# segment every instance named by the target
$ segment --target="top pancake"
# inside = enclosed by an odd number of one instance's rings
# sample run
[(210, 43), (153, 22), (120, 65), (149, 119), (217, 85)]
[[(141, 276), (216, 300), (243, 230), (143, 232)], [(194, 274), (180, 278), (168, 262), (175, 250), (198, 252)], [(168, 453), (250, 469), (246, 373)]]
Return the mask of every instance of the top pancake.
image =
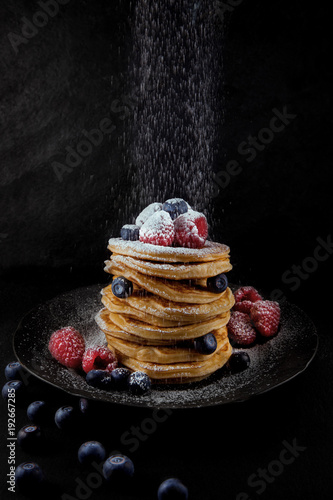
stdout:
[(196, 249), (180, 247), (169, 247), (161, 246), (145, 243), (138, 241), (128, 241), (121, 238), (111, 238), (109, 241), (108, 248), (111, 252), (144, 260), (160, 261), (167, 262), (208, 262), (228, 258), (230, 250), (228, 246), (215, 242), (207, 241), (202, 249)]

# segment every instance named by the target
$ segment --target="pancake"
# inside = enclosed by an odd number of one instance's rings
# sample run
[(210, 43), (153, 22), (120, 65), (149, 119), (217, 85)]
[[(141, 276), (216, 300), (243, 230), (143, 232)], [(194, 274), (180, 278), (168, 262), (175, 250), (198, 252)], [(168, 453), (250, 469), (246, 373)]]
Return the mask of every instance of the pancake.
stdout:
[[(119, 364), (135, 371), (142, 371), (148, 374), (155, 383), (187, 383), (204, 379), (224, 365), (230, 357), (232, 350), (228, 337), (226, 326), (230, 317), (230, 310), (234, 304), (234, 297), (229, 287), (222, 293), (214, 293), (207, 288), (207, 279), (229, 271), (233, 268), (229, 260), (229, 248), (225, 245), (207, 241), (202, 249), (157, 246), (136, 241), (126, 241), (119, 238), (111, 238), (108, 248), (112, 253), (110, 259), (105, 262), (105, 271), (115, 278), (122, 276), (132, 283), (130, 295), (121, 299), (112, 293), (112, 285), (108, 285), (101, 291), (104, 308), (96, 316), (96, 322), (104, 334), (109, 348), (116, 351)], [(194, 346), (194, 340), (213, 332), (217, 341), (217, 348), (214, 353), (207, 355), (199, 353)]]
[(109, 313), (109, 322), (126, 332), (136, 336), (154, 341), (161, 340), (184, 340), (197, 338), (211, 332), (213, 330), (223, 327), (228, 323), (230, 316), (229, 310), (227, 313), (217, 316), (202, 322), (174, 327), (169, 327), (165, 328), (161, 327), (154, 327), (153, 325), (146, 323), (118, 314)]
[(207, 241), (202, 249), (195, 249), (179, 247), (167, 247), (149, 244), (138, 241), (126, 241), (119, 238), (110, 238), (108, 245), (108, 249), (113, 253), (133, 257), (138, 259), (165, 262), (206, 262), (227, 258), (230, 251), (229, 247), (223, 244)]
[[(142, 335), (140, 336), (126, 331), (122, 328), (115, 324), (110, 318), (111, 315), (107, 309), (103, 309), (95, 316), (95, 320), (99, 327), (104, 333), (108, 341), (110, 335), (117, 338), (129, 341), (140, 343), (143, 345), (174, 345), (176, 339), (172, 338), (172, 337), (168, 339), (163, 337), (161, 334), (159, 338), (151, 338), (148, 336), (146, 337)], [(124, 320), (129, 322), (136, 321), (134, 319), (124, 317)], [(121, 315), (116, 314), (112, 316), (117, 317)], [(134, 331), (136, 333), (135, 328)]]
[(230, 271), (232, 268), (228, 258), (220, 259), (210, 262), (202, 262), (196, 263), (192, 262), (186, 263), (164, 263), (141, 260), (130, 257), (117, 254), (112, 254), (111, 261), (121, 264), (143, 274), (151, 276), (175, 280), (194, 279), (200, 278), (199, 279), (211, 277)]
[[(139, 311), (150, 315), (159, 317), (163, 319), (175, 321), (184, 321), (194, 323), (226, 312), (231, 309), (234, 303), (234, 299), (231, 291), (228, 287), (220, 298), (215, 301), (208, 304), (191, 304), (168, 301), (162, 298), (149, 293), (143, 295), (138, 292), (134, 292), (130, 297), (119, 299), (112, 294), (109, 287), (102, 290), (103, 295), (107, 297), (112, 309), (112, 304), (119, 306), (127, 305)], [(107, 306), (111, 312), (113, 311)]]
[(167, 364), (205, 361), (211, 357), (222, 348), (228, 340), (226, 327), (221, 328), (221, 329), (213, 331), (217, 341), (217, 348), (214, 354), (206, 355), (198, 353), (194, 348), (193, 343), (186, 345), (178, 344), (171, 346), (144, 346), (140, 343), (124, 340), (108, 335), (107, 340), (109, 346), (127, 356), (135, 359), (139, 361), (162, 364)]
[(149, 314), (138, 309), (136, 309), (124, 303), (118, 304), (110, 300), (109, 296), (102, 296), (102, 302), (105, 307), (111, 312), (120, 314), (125, 315), (130, 317), (150, 324), (155, 326), (164, 327), (175, 327), (191, 323), (190, 319), (187, 322), (184, 318), (184, 321), (170, 320)]
[[(191, 382), (195, 379), (205, 378), (223, 366), (228, 360), (232, 352), (232, 348), (228, 340), (221, 348), (207, 359), (203, 361), (196, 361), (183, 363), (163, 364), (145, 362), (129, 357), (116, 350), (116, 353), (120, 362), (125, 366), (135, 371), (144, 371), (151, 379), (158, 381), (184, 383)], [(113, 348), (111, 344), (109, 348)]]
[(106, 261), (105, 271), (115, 276), (122, 276), (131, 281), (135, 284), (144, 289), (165, 299), (175, 301), (175, 302), (200, 303), (209, 303), (219, 298), (222, 294), (211, 292), (207, 289), (206, 280), (200, 280), (201, 282), (197, 284), (193, 281), (170, 280), (148, 276), (134, 270), (122, 264), (111, 261)]

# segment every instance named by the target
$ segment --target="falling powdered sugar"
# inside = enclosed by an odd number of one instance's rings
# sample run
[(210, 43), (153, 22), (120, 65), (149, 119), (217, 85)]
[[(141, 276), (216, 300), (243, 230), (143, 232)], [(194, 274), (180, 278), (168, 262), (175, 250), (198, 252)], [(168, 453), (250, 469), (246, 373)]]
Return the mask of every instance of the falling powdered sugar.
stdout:
[(219, 146), (218, 134), (222, 121), (223, 100), (220, 95), (222, 58), (220, 48), (221, 27), (217, 24), (216, 12), (210, 0), (203, 0), (197, 3), (186, 0), (138, 0), (134, 5), (132, 32), (133, 48), (129, 66), (129, 81), (136, 90), (137, 103), (126, 131), (125, 141), (128, 147), (128, 181), (131, 185), (125, 205), (135, 211), (135, 205), (152, 202), (157, 199), (164, 200), (176, 193), (207, 214), (211, 209), (211, 201), (214, 193), (213, 170), (217, 163)]

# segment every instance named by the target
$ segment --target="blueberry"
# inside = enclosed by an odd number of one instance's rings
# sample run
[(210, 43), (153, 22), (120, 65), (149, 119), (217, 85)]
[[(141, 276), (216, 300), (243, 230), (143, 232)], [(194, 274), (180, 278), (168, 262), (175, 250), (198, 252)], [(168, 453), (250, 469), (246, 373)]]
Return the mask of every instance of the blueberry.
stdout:
[(231, 370), (233, 373), (237, 373), (242, 371), (248, 368), (250, 364), (250, 359), (249, 354), (243, 351), (239, 351), (234, 353), (233, 353), (229, 359), (229, 366)]
[(69, 406), (65, 406), (61, 407), (56, 411), (54, 420), (58, 428), (63, 430), (72, 429), (74, 425), (75, 421), (75, 411), (73, 407)]
[(104, 390), (110, 390), (112, 387), (112, 381), (111, 374), (105, 370), (91, 370), (87, 373), (86, 378), (86, 382), (93, 387), (98, 388)]
[(22, 380), (22, 376), (24, 371), (22, 366), (19, 362), (15, 361), (13, 361), (8, 364), (5, 368), (5, 376), (8, 381), (15, 380)]
[(23, 391), (24, 386), (23, 385), (22, 381), (18, 380), (13, 380), (9, 381), (3, 386), (2, 391), (2, 396), (5, 400), (11, 397), (15, 398), (20, 395)]
[(188, 500), (188, 490), (186, 486), (178, 479), (174, 478), (170, 478), (161, 483), (158, 489), (158, 500)]
[(17, 442), (22, 448), (26, 450), (30, 449), (34, 449), (40, 445), (42, 441), (42, 435), (40, 427), (33, 425), (26, 425), (20, 429), (17, 435)]
[(187, 212), (188, 210), (188, 204), (183, 199), (177, 198), (173, 198), (175, 199), (170, 199), (164, 202), (163, 207), (162, 205), (162, 210), (168, 212), (172, 220), (174, 220), (180, 215)]
[(121, 454), (116, 455), (112, 455), (104, 462), (103, 467), (103, 472), (104, 478), (108, 481), (112, 480), (127, 479), (133, 477), (134, 473), (134, 465), (132, 461), (128, 457)]
[(96, 441), (90, 441), (83, 443), (80, 447), (78, 451), (78, 458), (79, 462), (83, 465), (90, 465), (92, 462), (97, 461), (101, 462), (101, 461), (105, 460), (106, 454), (105, 448), (100, 442)]
[(217, 347), (217, 341), (215, 336), (213, 333), (209, 333), (205, 335), (194, 340), (194, 347), (195, 349), (198, 353), (207, 355), (211, 354), (215, 352)]
[(90, 405), (89, 401), (85, 398), (80, 398), (79, 403), (79, 408), (81, 413), (85, 415), (89, 413), (90, 409)]
[(111, 287), (112, 289), (113, 294), (118, 298), (126, 298), (132, 295), (133, 291), (133, 286), (132, 282), (121, 276), (114, 279), (113, 279)]
[(212, 277), (208, 278), (207, 281), (207, 287), (209, 291), (216, 293), (221, 293), (223, 292), (227, 289), (228, 285), (228, 280), (225, 274), (219, 274), (219, 275)]
[(45, 402), (43, 401), (34, 401), (28, 406), (27, 411), (27, 415), (29, 420), (35, 424), (39, 424), (44, 423), (47, 417), (47, 406)]
[(36, 493), (37, 487), (41, 485), (44, 481), (44, 476), (42, 471), (38, 464), (31, 462), (24, 462), (17, 467), (15, 471), (15, 480), (16, 484), (22, 492), (31, 492)]
[(123, 390), (127, 389), (127, 385), (128, 379), (131, 373), (130, 370), (120, 367), (122, 368), (117, 368), (112, 371), (111, 375), (113, 386), (116, 390)]
[(139, 240), (139, 230), (140, 230), (139, 226), (130, 224), (129, 224), (122, 226), (121, 233), (121, 238), (124, 240), (136, 241)]
[(151, 381), (149, 377), (146, 373), (138, 371), (132, 373), (131, 374), (128, 378), (127, 385), (130, 392), (135, 395), (141, 395), (145, 393), (150, 390), (151, 386)]

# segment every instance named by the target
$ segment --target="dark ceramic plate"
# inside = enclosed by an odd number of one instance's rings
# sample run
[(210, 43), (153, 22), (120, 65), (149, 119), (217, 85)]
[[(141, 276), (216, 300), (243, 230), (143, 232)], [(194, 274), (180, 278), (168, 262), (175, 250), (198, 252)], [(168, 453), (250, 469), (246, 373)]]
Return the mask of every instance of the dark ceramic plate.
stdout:
[(26, 315), (19, 325), (13, 340), (15, 354), (25, 368), (39, 378), (73, 395), (120, 404), (156, 408), (182, 408), (201, 407), (243, 401), (278, 386), (291, 379), (306, 369), (316, 353), (318, 341), (315, 327), (305, 313), (295, 306), (288, 303), (281, 304), (281, 324), (279, 334), (265, 343), (246, 349), (252, 361), (249, 369), (237, 374), (230, 374), (226, 369), (222, 369), (203, 381), (185, 385), (154, 385), (150, 393), (143, 396), (134, 396), (126, 392), (108, 392), (92, 388), (87, 384), (83, 375), (62, 366), (51, 357), (48, 351), (48, 341), (52, 332), (64, 326), (70, 325), (75, 327), (85, 336), (86, 344), (104, 343), (104, 336), (95, 323), (94, 316), (101, 307), (100, 296), (100, 285), (73, 290), (41, 305)]

